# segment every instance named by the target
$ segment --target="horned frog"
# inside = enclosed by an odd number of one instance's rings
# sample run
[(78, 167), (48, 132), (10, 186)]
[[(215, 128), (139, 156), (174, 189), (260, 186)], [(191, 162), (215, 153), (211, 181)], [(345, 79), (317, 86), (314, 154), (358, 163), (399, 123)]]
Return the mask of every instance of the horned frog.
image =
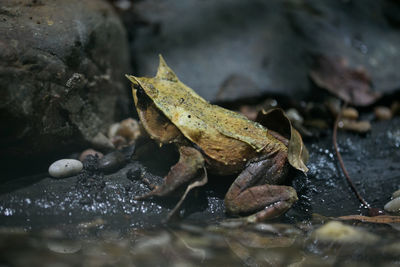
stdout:
[(281, 185), (286, 179), (290, 166), (304, 172), (308, 171), (305, 163), (308, 158), (308, 153), (302, 142), (300, 134), (293, 128), (281, 110), (274, 110), (269, 113), (263, 113), (264, 117), (270, 115), (283, 117), (282, 123), (289, 127), (289, 136), (285, 137), (277, 132), (265, 127), (259, 123), (250, 120), (240, 114), (209, 103), (180, 81), (161, 56), (157, 74), (152, 78), (125, 75), (132, 83), (133, 98), (141, 122), (143, 127), (150, 137), (161, 144), (173, 143), (177, 146), (180, 156), (179, 161), (171, 168), (162, 185), (157, 186), (149, 193), (135, 199), (143, 199), (152, 196), (167, 196), (175, 193), (183, 186), (187, 186), (179, 202), (171, 212), (169, 218), (178, 211), (187, 194), (192, 188), (204, 185), (207, 181), (207, 171), (222, 176), (238, 174), (236, 178), (226, 194), (224, 201), (227, 214), (240, 215), (247, 214), (247, 221), (252, 222), (261, 221), (278, 216), (287, 211), (298, 198), (296, 192), (292, 187)]

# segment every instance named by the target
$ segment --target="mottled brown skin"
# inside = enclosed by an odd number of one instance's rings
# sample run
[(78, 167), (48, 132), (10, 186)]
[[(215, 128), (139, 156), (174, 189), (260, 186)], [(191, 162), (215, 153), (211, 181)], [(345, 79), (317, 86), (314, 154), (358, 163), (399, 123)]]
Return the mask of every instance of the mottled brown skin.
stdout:
[(153, 196), (167, 196), (176, 193), (181, 186), (189, 185), (180, 201), (172, 213), (176, 212), (189, 190), (194, 187), (204, 185), (207, 181), (207, 171), (221, 175), (239, 174), (225, 195), (225, 204), (227, 213), (234, 215), (253, 214), (247, 217), (247, 221), (252, 222), (261, 221), (278, 216), (288, 210), (297, 199), (296, 191), (292, 187), (280, 185), (285, 182), (290, 165), (288, 163), (288, 139), (253, 122), (236, 113), (208, 103), (179, 81), (161, 58), (159, 70), (155, 78), (139, 78), (132, 76), (127, 76), (132, 82), (134, 100), (142, 125), (152, 139), (161, 144), (174, 143), (178, 148), (180, 155), (180, 160), (176, 165), (172, 166), (162, 185), (156, 187), (149, 193), (136, 199), (141, 199)]

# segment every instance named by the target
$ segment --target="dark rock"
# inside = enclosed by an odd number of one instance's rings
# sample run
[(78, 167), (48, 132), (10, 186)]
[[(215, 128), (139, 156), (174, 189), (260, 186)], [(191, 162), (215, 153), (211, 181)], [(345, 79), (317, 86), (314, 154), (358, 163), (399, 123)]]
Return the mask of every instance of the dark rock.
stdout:
[(130, 72), (128, 47), (124, 29), (111, 7), (104, 1), (81, 1), (77, 0), (65, 1), (51, 1), (47, 0), (37, 1), (7, 1), (0, 2), (0, 121), (3, 126), (0, 135), (1, 159), (9, 160), (2, 167), (8, 166), (17, 159), (25, 161), (27, 168), (36, 164), (35, 157), (40, 154), (41, 163), (46, 164), (45, 158), (53, 158), (88, 144), (100, 131), (104, 131), (120, 112), (119, 103), (127, 106), (130, 99), (123, 75)]
[(249, 97), (249, 98), (257, 96), (260, 92), (260, 88), (251, 80), (245, 76), (238, 74), (233, 74), (228, 77), (221, 85), (219, 90), (216, 96), (216, 101), (234, 101)]
[(120, 151), (124, 154), (126, 162), (127, 161), (131, 160), (131, 158), (132, 158), (134, 154), (136, 149), (136, 145), (131, 145), (123, 147)]
[[(242, 1), (238, 0), (210, 1), (187, 0), (183, 3), (171, 1), (140, 1), (133, 6), (137, 27), (131, 27), (132, 20), (129, 20), (129, 29), (134, 37), (132, 48), (140, 76), (152, 76), (156, 72), (157, 54), (161, 53), (180, 79), (208, 100), (215, 101), (223, 96), (230, 100), (231, 94), (217, 94), (232, 75), (242, 75), (253, 81), (252, 90), (248, 91), (239, 86), (232, 95), (246, 97), (257, 97), (260, 93), (288, 95), (292, 97), (304, 98), (310, 89), (308, 74), (315, 55), (340, 56), (347, 60), (351, 68), (363, 68), (370, 76), (375, 90), (384, 94), (389, 93), (400, 88), (400, 75), (396, 68), (400, 61), (400, 35), (398, 34), (399, 20), (398, 10), (400, 6), (396, 0), (380, 1), (371, 0), (363, 1), (321, 1), (315, 0), (291, 1)], [(134, 15), (128, 14), (129, 19)]]
[(99, 170), (103, 171), (105, 173), (110, 173), (117, 170), (126, 164), (127, 161), (125, 156), (122, 152), (118, 151), (115, 151), (105, 155), (103, 158), (99, 159), (98, 166)]

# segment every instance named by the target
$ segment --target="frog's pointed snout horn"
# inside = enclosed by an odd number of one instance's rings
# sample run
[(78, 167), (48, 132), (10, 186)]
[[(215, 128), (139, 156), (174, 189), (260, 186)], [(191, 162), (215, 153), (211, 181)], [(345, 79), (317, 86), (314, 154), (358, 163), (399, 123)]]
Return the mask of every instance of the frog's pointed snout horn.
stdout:
[(163, 58), (162, 54), (158, 54), (159, 58), (159, 62), (165, 64), (166, 65), (165, 59)]
[(159, 54), (159, 64), (156, 76), (157, 78), (165, 80), (173, 81), (177, 82), (178, 80), (177, 76), (176, 75), (173, 70), (169, 67), (161, 54)]
[(137, 82), (134, 76), (126, 74), (125, 73), (125, 77), (132, 82), (137, 83)]

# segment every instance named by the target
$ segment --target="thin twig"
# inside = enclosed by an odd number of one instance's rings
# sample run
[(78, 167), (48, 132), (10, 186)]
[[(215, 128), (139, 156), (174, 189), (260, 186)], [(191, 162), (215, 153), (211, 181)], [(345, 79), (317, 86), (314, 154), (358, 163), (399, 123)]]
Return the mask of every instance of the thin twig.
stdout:
[(336, 120), (334, 124), (333, 135), (333, 143), (338, 160), (345, 177), (351, 188), (356, 195), (359, 200), (364, 206), (370, 210), (371, 210), (371, 207), (359, 193), (356, 188), (351, 179), (345, 167), (340, 153), (338, 149), (337, 142), (337, 132), (338, 124), (341, 118), (342, 112), (347, 106), (347, 102), (346, 101), (336, 118)]

